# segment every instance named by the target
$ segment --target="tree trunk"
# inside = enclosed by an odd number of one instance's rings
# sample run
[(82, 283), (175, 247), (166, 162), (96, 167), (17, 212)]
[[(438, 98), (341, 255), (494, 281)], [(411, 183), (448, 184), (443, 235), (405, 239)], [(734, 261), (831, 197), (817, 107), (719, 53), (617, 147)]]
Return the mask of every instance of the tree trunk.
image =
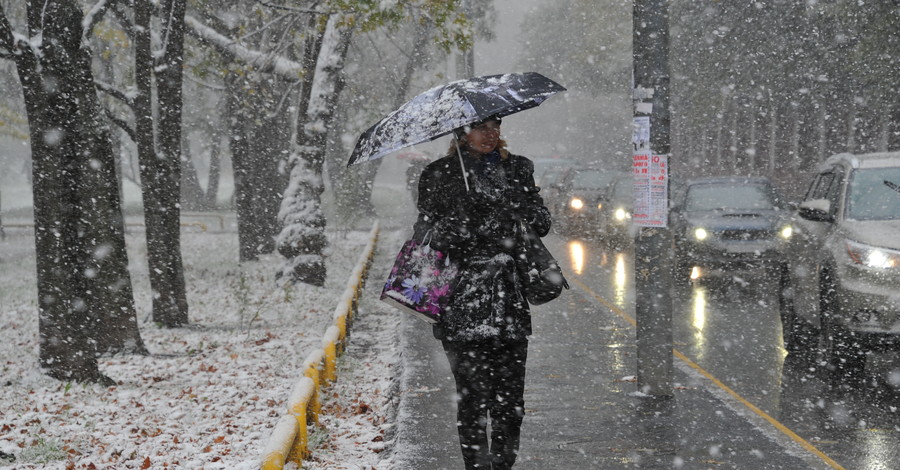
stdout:
[(278, 172), (279, 163), (286, 158), (291, 144), (287, 108), (279, 97), (289, 92), (272, 83), (270, 75), (250, 79), (246, 74), (232, 74), (229, 87), (229, 114), (242, 117), (232, 120), (232, 158), (234, 170), (240, 257), (241, 262), (256, 260), (260, 254), (272, 253), (275, 248), (275, 238), (278, 233), (278, 208), (286, 180)]
[(207, 187), (205, 195), (205, 201), (204, 206), (209, 210), (217, 210), (217, 199), (220, 176), (220, 166), (222, 139), (218, 133), (214, 131), (210, 149), (209, 164), (209, 169), (207, 181)]
[(156, 77), (158, 108), (158, 140), (157, 157), (149, 167), (150, 179), (142, 181), (152, 195), (150, 205), (145, 200), (145, 209), (150, 277), (153, 290), (153, 321), (165, 327), (176, 327), (188, 324), (188, 311), (180, 239), (180, 208), (182, 93), (185, 0), (167, 0), (162, 4), (165, 45), (164, 54), (156, 69)]
[(321, 208), (321, 195), (324, 189), (322, 174), (328, 135), (335, 113), (335, 106), (343, 86), (343, 81), (340, 76), (352, 34), (350, 27), (341, 25), (339, 16), (335, 15), (329, 19), (321, 44), (314, 76), (315, 84), (311, 89), (303, 91), (309, 94), (308, 109), (305, 119), (306, 125), (298, 129), (296, 146), (290, 158), (290, 183), (284, 195), (279, 216), (283, 228), (277, 239), (278, 252), (289, 259), (277, 276), (280, 280), (302, 282), (318, 286), (324, 286), (326, 275), (323, 252), (327, 245), (325, 233), (325, 218)]
[(134, 350), (144, 350), (137, 327), (124, 235), (124, 224), (115, 170), (115, 161), (109, 134), (94, 86), (90, 50), (81, 43), (83, 13), (74, 2), (50, 1), (26, 1), (28, 37), (42, 37), (39, 54), (35, 55), (30, 49), (13, 46), (12, 32), (5, 15), (0, 12), (0, 39), (19, 52), (14, 57), (24, 93), (32, 147), (36, 253), (41, 367), (52, 377), (62, 380), (87, 381), (115, 384), (99, 371), (95, 353), (108, 349), (120, 340)]
[(190, 142), (186, 133), (182, 132), (182, 137), (181, 182), (180, 180), (181, 197), (180, 195), (181, 208), (186, 211), (199, 211), (206, 210), (206, 196), (200, 184), (198, 175), (191, 150)]

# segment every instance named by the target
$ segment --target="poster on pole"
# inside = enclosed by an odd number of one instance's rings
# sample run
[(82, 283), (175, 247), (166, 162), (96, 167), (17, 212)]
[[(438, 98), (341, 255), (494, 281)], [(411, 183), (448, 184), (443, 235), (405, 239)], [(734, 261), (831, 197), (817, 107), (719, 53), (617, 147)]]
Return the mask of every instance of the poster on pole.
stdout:
[(633, 118), (633, 166), (634, 188), (633, 222), (635, 226), (654, 227), (666, 227), (668, 211), (668, 156), (653, 154), (650, 144), (651, 125), (649, 116), (638, 116)]

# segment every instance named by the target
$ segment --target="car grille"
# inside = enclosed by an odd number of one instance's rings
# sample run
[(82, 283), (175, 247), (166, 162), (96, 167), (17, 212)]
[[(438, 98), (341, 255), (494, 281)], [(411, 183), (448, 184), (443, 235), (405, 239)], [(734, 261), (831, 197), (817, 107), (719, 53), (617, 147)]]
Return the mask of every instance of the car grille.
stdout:
[(773, 238), (773, 232), (766, 229), (747, 230), (741, 229), (732, 229), (728, 230), (725, 230), (720, 233), (721, 240), (738, 241), (763, 240), (767, 240)]

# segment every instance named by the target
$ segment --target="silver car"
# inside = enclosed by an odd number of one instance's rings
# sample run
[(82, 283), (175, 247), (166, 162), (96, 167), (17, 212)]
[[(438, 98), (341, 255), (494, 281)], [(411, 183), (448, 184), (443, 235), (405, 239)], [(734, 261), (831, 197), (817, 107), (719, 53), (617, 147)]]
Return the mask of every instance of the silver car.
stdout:
[(790, 352), (809, 350), (819, 338), (835, 383), (850, 383), (861, 379), (868, 351), (900, 350), (900, 152), (859, 155), (843, 154), (832, 156), (821, 166), (797, 212), (796, 229), (789, 251), (789, 269), (784, 273), (781, 310), (785, 347)]

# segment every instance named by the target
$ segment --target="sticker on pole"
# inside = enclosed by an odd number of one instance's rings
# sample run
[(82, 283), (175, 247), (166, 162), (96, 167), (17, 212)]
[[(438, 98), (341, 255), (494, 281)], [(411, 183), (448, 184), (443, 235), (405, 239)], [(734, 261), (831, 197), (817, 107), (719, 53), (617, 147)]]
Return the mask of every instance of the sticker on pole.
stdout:
[(633, 222), (634, 226), (655, 227), (666, 227), (668, 211), (668, 155), (653, 155), (650, 145), (650, 134), (651, 128), (650, 117), (646, 116), (633, 117), (633, 170), (634, 182), (633, 195), (634, 199), (633, 212)]

